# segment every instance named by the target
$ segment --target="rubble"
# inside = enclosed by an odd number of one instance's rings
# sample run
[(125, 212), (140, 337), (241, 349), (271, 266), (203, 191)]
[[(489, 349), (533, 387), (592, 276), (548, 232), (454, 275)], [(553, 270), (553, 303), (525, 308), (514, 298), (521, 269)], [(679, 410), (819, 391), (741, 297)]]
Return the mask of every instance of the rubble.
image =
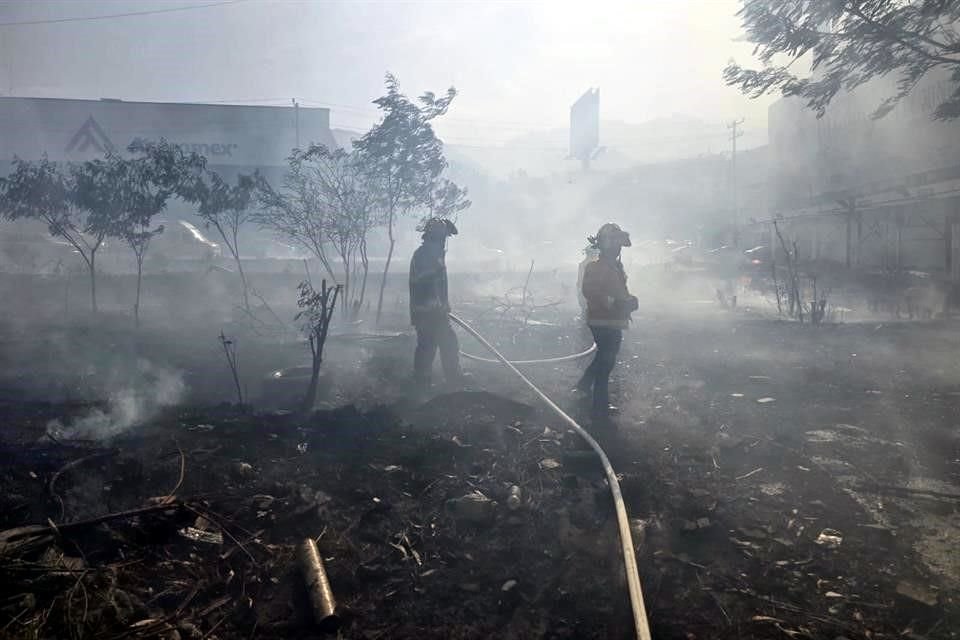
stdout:
[(815, 543), (824, 547), (831, 549), (835, 549), (839, 548), (843, 541), (843, 537), (842, 533), (836, 530), (827, 528), (821, 531), (815, 540)]
[(490, 524), (494, 518), (497, 502), (492, 500), (479, 491), (474, 491), (460, 497), (449, 499), (446, 503), (446, 510), (455, 518), (477, 524)]

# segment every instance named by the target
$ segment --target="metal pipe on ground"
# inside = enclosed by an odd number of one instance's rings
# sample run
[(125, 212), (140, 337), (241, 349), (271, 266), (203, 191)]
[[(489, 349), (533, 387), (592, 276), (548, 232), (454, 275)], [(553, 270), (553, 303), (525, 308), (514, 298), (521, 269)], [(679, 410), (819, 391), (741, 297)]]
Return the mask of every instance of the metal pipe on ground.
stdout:
[(300, 569), (304, 579), (310, 604), (315, 622), (322, 631), (335, 632), (342, 622), (336, 612), (336, 602), (315, 539), (308, 538), (301, 543), (298, 553)]
[(635, 626), (635, 635), (638, 640), (652, 640), (645, 606), (630, 525), (616, 473), (604, 451), (592, 436), (567, 414), (562, 410), (482, 336), (463, 320), (451, 313), (449, 317), (470, 334), (495, 355), (498, 361), (509, 369), (516, 375), (550, 407), (557, 415), (580, 435), (594, 451), (601, 460), (615, 506), (621, 547)]

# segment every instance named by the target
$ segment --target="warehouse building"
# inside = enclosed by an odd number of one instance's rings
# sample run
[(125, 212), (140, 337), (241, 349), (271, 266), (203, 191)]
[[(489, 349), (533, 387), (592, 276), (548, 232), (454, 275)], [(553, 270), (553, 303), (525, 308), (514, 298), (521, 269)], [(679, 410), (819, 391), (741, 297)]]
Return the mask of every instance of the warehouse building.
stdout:
[[(165, 140), (207, 157), (207, 167), (232, 182), (238, 174), (259, 170), (272, 184), (280, 184), (287, 167), (287, 158), (293, 148), (318, 143), (334, 148), (336, 144), (329, 125), (329, 109), (322, 108), (142, 102), (130, 102), (116, 99), (84, 100), (49, 98), (0, 97), (0, 177), (10, 172), (13, 158), (35, 161), (45, 157), (58, 162), (81, 162), (103, 157), (108, 151), (123, 153), (134, 140)], [(38, 246), (54, 245), (39, 223), (0, 224), (0, 264), (30, 264), (47, 261), (48, 251), (41, 251)], [(211, 239), (189, 242), (200, 223), (194, 216), (194, 206), (173, 200), (162, 217), (170, 233), (157, 244), (173, 244), (176, 229), (183, 238), (182, 247), (171, 247), (172, 254), (204, 253)], [(286, 249), (255, 229), (246, 229), (241, 244), (246, 255), (262, 256)]]
[(158, 140), (162, 138), (207, 157), (209, 167), (227, 176), (259, 169), (272, 179), (281, 177), (291, 149), (314, 142), (332, 147), (336, 144), (329, 127), (329, 109), (321, 108), (141, 102), (130, 102), (116, 99), (84, 100), (45, 98), (0, 97), (0, 173), (8, 173), (11, 160), (16, 156), (28, 160), (38, 160), (45, 154), (50, 160), (73, 162), (95, 159), (110, 150), (124, 152), (129, 144), (137, 139)]

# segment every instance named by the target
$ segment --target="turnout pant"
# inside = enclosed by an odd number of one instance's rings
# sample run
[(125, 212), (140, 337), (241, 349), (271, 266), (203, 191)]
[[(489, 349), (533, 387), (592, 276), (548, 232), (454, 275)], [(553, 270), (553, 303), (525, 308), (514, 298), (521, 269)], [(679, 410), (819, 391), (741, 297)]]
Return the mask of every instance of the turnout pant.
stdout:
[(607, 414), (609, 405), (609, 377), (616, 363), (622, 340), (622, 330), (617, 328), (603, 327), (590, 327), (597, 349), (593, 360), (577, 384), (577, 388), (588, 393), (592, 390), (592, 408), (595, 413)]
[(448, 382), (454, 382), (460, 379), (461, 375), (459, 363), (459, 346), (457, 337), (446, 314), (437, 317), (418, 319), (415, 324), (417, 336), (417, 343), (414, 360), (414, 370), (416, 382), (422, 385), (426, 385), (430, 383), (432, 367), (438, 347), (445, 377)]

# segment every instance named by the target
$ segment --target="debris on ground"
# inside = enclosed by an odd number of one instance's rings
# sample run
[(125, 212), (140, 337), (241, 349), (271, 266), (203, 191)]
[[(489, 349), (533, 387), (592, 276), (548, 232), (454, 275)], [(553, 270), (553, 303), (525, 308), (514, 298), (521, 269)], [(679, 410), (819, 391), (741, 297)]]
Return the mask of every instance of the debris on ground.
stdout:
[[(284, 411), (259, 414), (216, 405), (173, 409), (108, 442), (64, 440), (46, 425), (90, 412), (89, 404), (36, 404), (4, 399), (6, 425), (0, 443), (0, 634), (4, 639), (261, 638), (269, 640), (321, 637), (297, 557), (302, 541), (314, 540), (337, 602), (338, 636), (346, 640), (480, 638), (604, 639), (629, 637), (631, 625), (610, 492), (593, 451), (497, 372), (477, 384), (494, 391), (441, 393), (420, 406), (403, 397), (386, 409), (378, 390), (359, 402), (307, 416)], [(871, 358), (869, 367), (849, 367), (850, 339), (819, 330), (815, 335), (778, 325), (719, 326), (743, 359), (708, 355), (717, 330), (680, 319), (677, 323), (645, 321), (632, 328), (639, 347), (627, 343), (613, 388), (620, 404), (619, 431), (596, 434), (619, 476), (635, 542), (654, 637), (666, 639), (951, 638), (960, 625), (953, 575), (960, 451), (948, 417), (957, 415), (956, 385), (942, 385), (937, 396), (910, 381), (924, 373), (880, 356), (897, 350), (855, 348)], [(568, 388), (578, 372), (560, 366), (535, 372), (552, 398)], [(579, 338), (570, 330), (541, 326), (550, 354)], [(760, 404), (744, 380), (759, 369), (775, 378), (761, 381), (776, 402)], [(783, 367), (757, 367), (755, 344), (790, 357)], [(538, 357), (533, 347), (520, 340), (519, 356)], [(940, 354), (945, 332), (929, 336)]]

